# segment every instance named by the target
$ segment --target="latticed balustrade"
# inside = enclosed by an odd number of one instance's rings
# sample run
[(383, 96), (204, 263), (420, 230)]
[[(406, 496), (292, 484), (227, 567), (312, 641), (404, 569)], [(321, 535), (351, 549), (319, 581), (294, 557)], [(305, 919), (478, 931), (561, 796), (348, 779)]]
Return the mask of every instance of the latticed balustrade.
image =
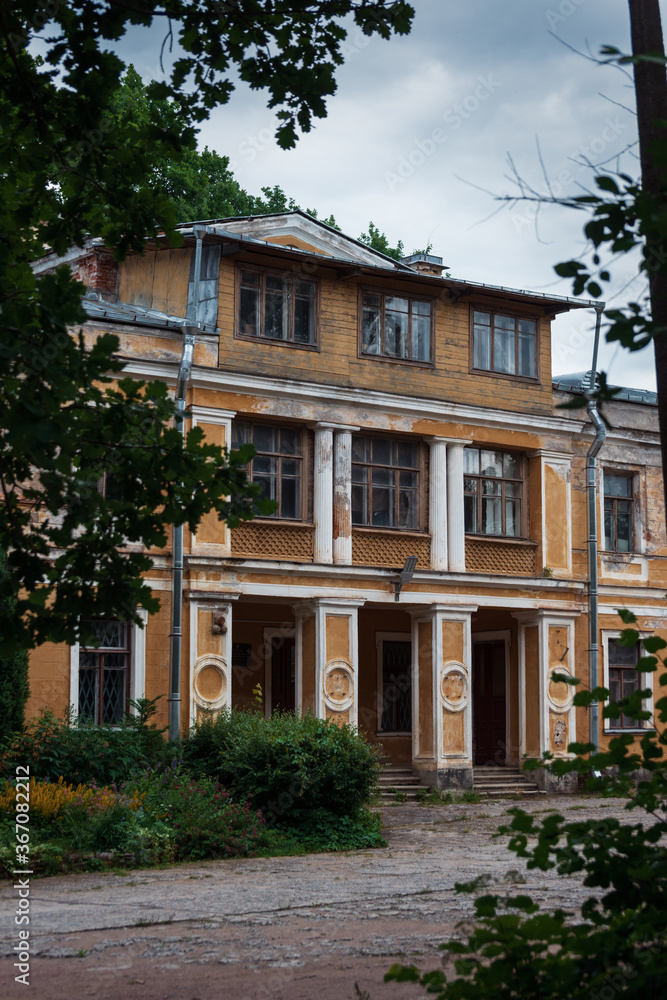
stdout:
[(536, 546), (526, 542), (520, 542), (514, 543), (492, 539), (481, 539), (467, 537), (466, 542), (466, 568), (468, 572), (506, 575), (531, 576), (536, 575)]
[(287, 561), (313, 562), (313, 550), (314, 527), (310, 525), (286, 525), (254, 521), (243, 524), (231, 531), (232, 557), (276, 559)]
[(428, 569), (430, 564), (430, 536), (391, 531), (385, 532), (352, 530), (352, 561), (354, 565), (393, 567), (402, 567), (407, 556), (417, 556), (417, 568)]

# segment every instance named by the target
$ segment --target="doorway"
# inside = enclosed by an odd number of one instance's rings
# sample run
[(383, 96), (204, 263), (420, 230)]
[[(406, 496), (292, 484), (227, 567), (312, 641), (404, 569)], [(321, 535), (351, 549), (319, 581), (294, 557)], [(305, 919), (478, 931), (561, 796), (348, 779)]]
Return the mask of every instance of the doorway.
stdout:
[(411, 673), (412, 645), (410, 636), (402, 633), (377, 633), (377, 639), (379, 655), (378, 668), (378, 701), (379, 731), (383, 733), (409, 734), (412, 730), (412, 680)]
[[(271, 647), (270, 658), (270, 693), (268, 701), (271, 715), (276, 711), (294, 711), (296, 703), (296, 673), (295, 640), (294, 636), (274, 633), (270, 638)], [(265, 631), (265, 642), (267, 637)]]
[(507, 763), (507, 678), (506, 645), (504, 640), (473, 642), (473, 764), (478, 765), (488, 765), (503, 766)]

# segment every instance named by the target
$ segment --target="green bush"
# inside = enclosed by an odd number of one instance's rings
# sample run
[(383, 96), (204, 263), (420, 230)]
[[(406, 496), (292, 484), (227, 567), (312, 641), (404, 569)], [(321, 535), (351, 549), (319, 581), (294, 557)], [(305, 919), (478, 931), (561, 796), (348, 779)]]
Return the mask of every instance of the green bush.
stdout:
[(197, 774), (215, 779), (228, 790), (236, 801), (250, 800), (253, 807), (261, 809), (268, 823), (288, 827), (300, 827), (320, 809), (336, 817), (355, 817), (374, 794), (380, 769), (376, 751), (352, 726), (339, 726), (330, 720), (315, 718), (312, 714), (277, 713), (268, 719), (256, 712), (234, 710), (222, 712), (215, 718), (206, 718), (193, 728), (183, 746), (184, 762)]
[(155, 702), (143, 699), (136, 703), (137, 716), (127, 715), (119, 727), (95, 725), (85, 720), (60, 720), (47, 708), (36, 718), (29, 721), (21, 733), (16, 734), (7, 746), (0, 762), (0, 777), (12, 777), (18, 764), (30, 766), (30, 776), (55, 782), (62, 776), (67, 783), (77, 784), (82, 783), (103, 785), (118, 784), (149, 767), (165, 762), (173, 756), (173, 749), (163, 738), (163, 730), (148, 721), (156, 711)]
[(118, 795), (109, 800), (108, 795), (97, 795), (91, 800), (70, 803), (64, 807), (58, 823), (62, 835), (74, 850), (93, 851), (126, 851), (136, 836), (139, 826), (137, 811), (131, 807), (127, 797)]
[(180, 762), (174, 761), (171, 765), (148, 772), (141, 778), (123, 786), (126, 797), (133, 793), (142, 798), (141, 820), (149, 829), (169, 832), (174, 860), (236, 857), (254, 854), (262, 843), (264, 823), (263, 817), (247, 805), (231, 802), (229, 794), (216, 781), (206, 778), (195, 779), (185, 772)]

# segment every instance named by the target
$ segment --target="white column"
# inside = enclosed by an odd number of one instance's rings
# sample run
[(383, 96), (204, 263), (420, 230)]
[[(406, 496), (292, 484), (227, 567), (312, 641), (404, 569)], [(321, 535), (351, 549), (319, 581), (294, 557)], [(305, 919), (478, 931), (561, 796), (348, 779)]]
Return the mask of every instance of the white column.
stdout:
[(448, 530), (447, 463), (447, 439), (434, 437), (429, 439), (430, 443), (429, 472), (429, 528), (431, 536), (431, 569), (436, 570), (447, 571), (449, 567), (448, 560), (448, 541), (447, 536)]
[(449, 558), (449, 571), (454, 572), (465, 572), (465, 531), (464, 508), (463, 469), (463, 450), (466, 442), (450, 442), (447, 447), (447, 514)]
[(209, 596), (198, 599), (195, 594), (190, 595), (189, 713), (191, 724), (196, 723), (199, 709), (217, 712), (223, 708), (231, 708), (232, 700), (232, 614), (233, 602), (239, 598), (238, 594), (222, 593), (213, 597)]
[(333, 564), (351, 565), (352, 561), (351, 506), (351, 452), (352, 442), (350, 429), (334, 429), (334, 475), (333, 498)]
[(314, 455), (314, 522), (315, 528), (314, 551), (314, 563), (319, 564), (333, 563), (333, 465), (332, 461), (333, 445), (333, 429), (329, 426), (315, 426)]

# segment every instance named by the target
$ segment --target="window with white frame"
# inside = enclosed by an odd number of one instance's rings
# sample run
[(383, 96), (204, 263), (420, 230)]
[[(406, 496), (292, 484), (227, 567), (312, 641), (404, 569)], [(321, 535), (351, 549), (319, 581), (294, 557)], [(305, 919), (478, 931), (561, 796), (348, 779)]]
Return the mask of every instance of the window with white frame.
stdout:
[[(631, 697), (638, 689), (651, 687), (651, 674), (640, 674), (637, 669), (639, 658), (644, 655), (640, 639), (632, 646), (620, 645), (620, 632), (603, 633), (603, 647), (605, 655), (604, 672), (604, 686), (610, 691), (610, 702), (616, 702)], [(610, 731), (642, 730), (646, 724), (621, 713), (618, 717), (605, 719), (605, 730)], [(642, 703), (645, 710), (652, 710), (651, 698)]]
[(130, 660), (129, 625), (125, 622), (99, 619), (87, 622), (86, 626), (97, 638), (99, 645), (80, 647), (78, 657), (78, 716), (100, 724), (119, 724), (128, 708)]
[(603, 475), (604, 491), (604, 547), (606, 551), (625, 553), (634, 552), (634, 514), (633, 475), (605, 471)]
[(464, 507), (465, 533), (512, 537), (522, 537), (523, 473), (523, 463), (521, 454), (471, 446), (464, 448)]

